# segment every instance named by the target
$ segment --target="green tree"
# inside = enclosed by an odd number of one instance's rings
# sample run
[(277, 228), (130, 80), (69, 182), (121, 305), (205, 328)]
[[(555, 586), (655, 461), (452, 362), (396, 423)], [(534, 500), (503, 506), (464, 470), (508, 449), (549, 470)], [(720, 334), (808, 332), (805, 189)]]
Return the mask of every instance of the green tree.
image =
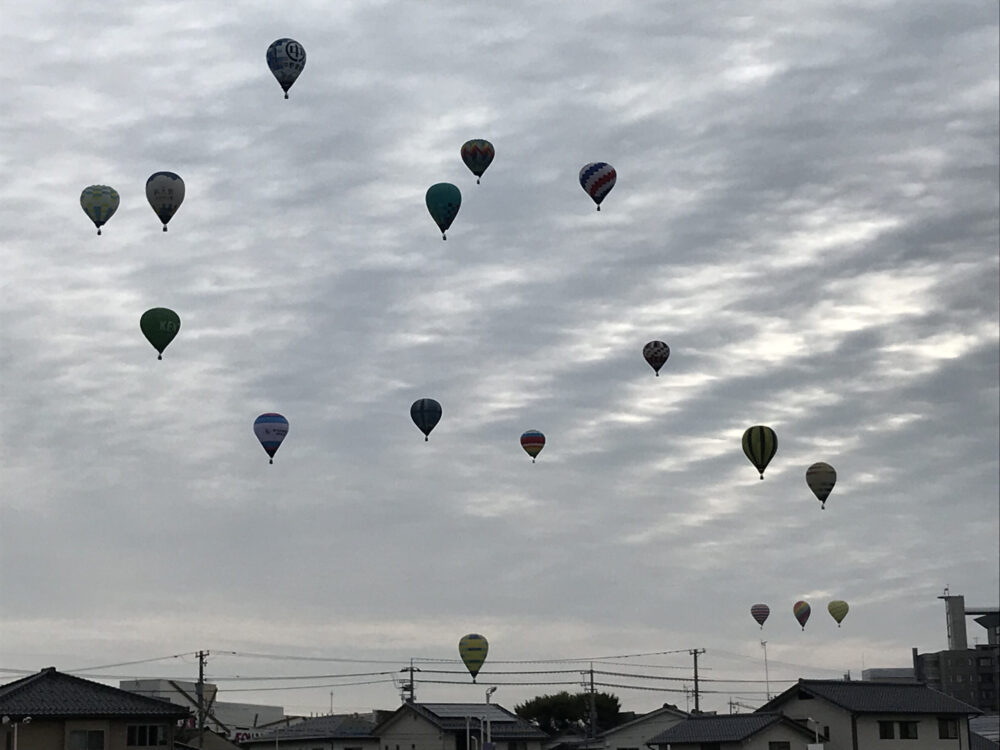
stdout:
[[(582, 732), (588, 728), (590, 712), (590, 694), (586, 692), (571, 694), (565, 690), (553, 695), (545, 695), (534, 698), (515, 706), (515, 714), (534, 723), (544, 731), (554, 734), (575, 730)], [(614, 694), (598, 692), (594, 695), (597, 718), (596, 732), (604, 731), (617, 725), (620, 711), (620, 701)]]

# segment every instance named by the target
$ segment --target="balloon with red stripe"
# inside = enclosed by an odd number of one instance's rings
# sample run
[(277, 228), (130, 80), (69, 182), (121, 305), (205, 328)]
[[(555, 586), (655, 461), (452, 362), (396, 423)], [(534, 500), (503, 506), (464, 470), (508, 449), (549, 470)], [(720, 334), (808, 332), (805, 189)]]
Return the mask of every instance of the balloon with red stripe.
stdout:
[(759, 603), (751, 606), (750, 611), (752, 616), (762, 629), (765, 622), (768, 619), (770, 612), (769, 606), (765, 604)]
[(810, 616), (811, 612), (811, 607), (807, 602), (800, 600), (793, 605), (793, 614), (804, 632), (804, 627)]
[(528, 455), (532, 457), (533, 464), (536, 458), (541, 451), (545, 444), (545, 438), (544, 434), (537, 430), (528, 430), (522, 434), (520, 441), (522, 447)]
[(610, 164), (602, 162), (587, 163), (580, 171), (579, 176), (580, 184), (597, 205), (597, 209), (599, 212), (601, 203), (614, 186), (616, 182), (616, 171)]

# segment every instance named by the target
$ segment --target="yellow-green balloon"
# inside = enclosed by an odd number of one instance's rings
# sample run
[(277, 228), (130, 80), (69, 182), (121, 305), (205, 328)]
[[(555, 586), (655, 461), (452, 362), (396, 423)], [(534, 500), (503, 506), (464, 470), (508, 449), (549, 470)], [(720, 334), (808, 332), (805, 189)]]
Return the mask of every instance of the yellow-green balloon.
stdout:
[(839, 600), (833, 600), (828, 605), (828, 611), (838, 624), (840, 628), (840, 624), (844, 619), (848, 613), (849, 607), (845, 601)]
[(107, 222), (116, 211), (120, 203), (120, 197), (117, 191), (109, 186), (101, 185), (90, 185), (82, 191), (80, 199), (81, 206), (87, 215), (94, 223), (98, 230), (97, 234), (102, 235), (100, 227)]
[(459, 653), (464, 663), (475, 682), (476, 677), (482, 667), (488, 652), (488, 643), (486, 638), (480, 634), (472, 633), (462, 637), (459, 642)]

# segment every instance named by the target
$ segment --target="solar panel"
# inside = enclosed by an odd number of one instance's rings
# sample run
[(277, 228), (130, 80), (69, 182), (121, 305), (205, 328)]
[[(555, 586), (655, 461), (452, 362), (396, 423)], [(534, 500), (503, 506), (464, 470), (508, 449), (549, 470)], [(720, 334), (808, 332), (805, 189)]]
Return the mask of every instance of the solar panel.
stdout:
[(474, 718), (482, 717), (491, 721), (504, 721), (511, 722), (517, 720), (505, 711), (494, 704), (481, 704), (475, 703), (463, 704), (449, 703), (445, 704), (433, 703), (420, 703), (422, 707), (441, 718), (464, 718), (469, 715)]

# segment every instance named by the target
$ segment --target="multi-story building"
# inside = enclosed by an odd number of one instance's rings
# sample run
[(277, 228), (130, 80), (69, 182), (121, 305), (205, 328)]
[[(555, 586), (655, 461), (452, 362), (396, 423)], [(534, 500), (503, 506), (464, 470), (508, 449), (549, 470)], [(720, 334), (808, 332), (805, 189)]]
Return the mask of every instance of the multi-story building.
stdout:
[[(976, 707), (987, 714), (1000, 714), (1000, 608), (966, 607), (963, 596), (951, 595), (946, 591), (941, 599), (945, 601), (948, 644), (948, 650), (919, 654), (916, 648), (912, 648), (913, 668), (915, 679), (933, 688)], [(987, 630), (987, 643), (968, 646), (965, 620), (966, 616), (977, 616), (976, 621)]]

